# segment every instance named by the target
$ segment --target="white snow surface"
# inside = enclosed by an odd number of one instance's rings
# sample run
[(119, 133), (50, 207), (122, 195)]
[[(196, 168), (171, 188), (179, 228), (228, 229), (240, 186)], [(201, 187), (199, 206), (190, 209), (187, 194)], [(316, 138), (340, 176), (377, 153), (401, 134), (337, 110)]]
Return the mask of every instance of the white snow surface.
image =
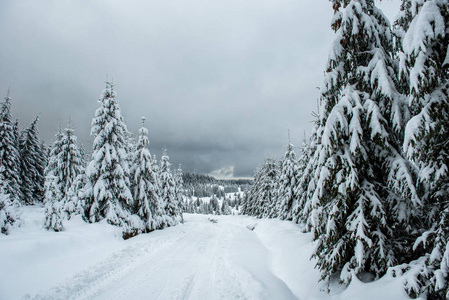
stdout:
[(314, 247), (311, 234), (301, 233), (302, 226), (290, 222), (277, 220), (261, 220), (245, 216), (218, 216), (185, 214), (185, 223), (180, 225), (138, 236), (125, 241), (121, 237), (121, 229), (104, 223), (87, 224), (78, 216), (64, 223), (65, 231), (59, 233), (47, 231), (41, 227), (44, 222), (44, 207), (25, 207), (22, 216), (24, 223), (20, 228), (12, 230), (10, 235), (0, 235), (0, 299), (399, 299), (409, 299), (401, 286), (404, 279), (388, 276), (371, 283), (364, 283), (355, 278), (347, 289), (334, 283), (329, 294), (324, 291), (328, 288), (319, 282), (319, 271), (314, 268), (314, 261), (309, 259)]

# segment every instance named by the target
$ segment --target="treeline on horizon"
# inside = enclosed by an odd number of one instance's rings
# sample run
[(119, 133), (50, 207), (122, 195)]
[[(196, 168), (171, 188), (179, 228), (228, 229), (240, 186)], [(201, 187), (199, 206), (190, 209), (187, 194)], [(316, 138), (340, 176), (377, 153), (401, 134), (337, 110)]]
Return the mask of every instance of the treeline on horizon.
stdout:
[(249, 189), (252, 183), (252, 179), (217, 179), (210, 175), (196, 173), (190, 172), (183, 172), (183, 181), (184, 193), (187, 198), (192, 196), (199, 197), (210, 197), (214, 195), (220, 198), (225, 196), (225, 194), (234, 193), (241, 191), (243, 192)]

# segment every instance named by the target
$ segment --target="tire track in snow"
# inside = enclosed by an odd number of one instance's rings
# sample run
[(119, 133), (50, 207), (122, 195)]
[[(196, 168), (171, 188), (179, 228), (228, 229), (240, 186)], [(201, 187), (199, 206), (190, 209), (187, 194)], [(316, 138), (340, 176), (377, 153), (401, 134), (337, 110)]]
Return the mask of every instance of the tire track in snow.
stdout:
[(133, 273), (133, 277), (125, 279), (121, 282), (112, 282), (104, 289), (98, 291), (90, 298), (101, 299), (223, 299), (249, 299), (240, 282), (239, 278), (233, 272), (233, 268), (229, 266), (229, 255), (227, 246), (233, 236), (229, 229), (218, 226), (214, 226), (209, 223), (203, 223), (171, 247), (165, 253), (161, 253), (148, 259)]
[(131, 273), (133, 269), (137, 267), (140, 259), (149, 255), (162, 251), (170, 245), (183, 237), (181, 232), (176, 232), (174, 236), (163, 236), (129, 246), (113, 254), (104, 260), (64, 281), (65, 282), (43, 293), (34, 296), (28, 295), (24, 296), (23, 299), (33, 299), (37, 300), (44, 299), (48, 300), (71, 299), (78, 299), (82, 298), (84, 294), (88, 293), (90, 290), (95, 289), (110, 281), (115, 277), (119, 277)]

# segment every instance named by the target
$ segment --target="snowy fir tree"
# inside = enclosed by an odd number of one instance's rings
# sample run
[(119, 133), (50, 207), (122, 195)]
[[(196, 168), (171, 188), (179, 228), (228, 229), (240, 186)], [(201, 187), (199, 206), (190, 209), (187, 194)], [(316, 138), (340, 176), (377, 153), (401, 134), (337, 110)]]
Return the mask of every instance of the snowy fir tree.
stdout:
[(3, 234), (9, 234), (12, 227), (20, 220), (19, 213), (20, 203), (18, 199), (13, 198), (7, 193), (6, 186), (6, 182), (4, 179), (2, 169), (5, 167), (0, 166), (0, 171), (2, 171), (0, 174), (0, 232)]
[[(60, 189), (62, 193), (67, 193), (77, 176), (84, 171), (82, 155), (77, 144), (77, 138), (74, 134), (74, 131), (69, 121), (68, 127), (63, 130), (60, 141), (56, 141), (51, 150), (47, 171), (52, 173), (59, 179), (60, 185)], [(55, 165), (56, 162), (60, 165)]]
[(262, 174), (257, 192), (257, 200), (256, 204), (258, 208), (256, 212), (256, 217), (262, 218), (263, 217), (277, 217), (277, 212), (278, 208), (277, 204), (278, 194), (279, 170), (279, 163), (276, 159), (272, 158), (267, 158), (265, 163), (262, 167)]
[(410, 108), (413, 116), (407, 124), (404, 142), (404, 150), (418, 171), (417, 183), (422, 201), (421, 212), (422, 235), (417, 239), (414, 248), (416, 254), (420, 253), (424, 247), (425, 254), (422, 258), (412, 263), (413, 267), (410, 272), (406, 285), (406, 289), (410, 295), (415, 296), (425, 292), (429, 298), (449, 299), (449, 246), (447, 242), (449, 237), (449, 138), (449, 2), (442, 0), (423, 1), (409, 0), (402, 3), (400, 17), (397, 22), (398, 27), (402, 29), (401, 50), (401, 76), (408, 84), (407, 94)]
[(83, 153), (78, 144), (77, 140), (78, 140), (74, 133), (74, 130), (70, 121), (69, 122), (68, 127), (64, 129), (63, 133), (64, 137), (62, 145), (62, 149), (64, 154), (65, 162), (63, 162), (63, 168), (65, 168), (65, 175), (63, 178), (65, 179), (65, 183), (63, 187), (66, 192), (67, 193), (75, 180), (78, 176), (84, 172), (84, 160)]
[(14, 124), (11, 113), (11, 103), (8, 89), (8, 93), (4, 101), (1, 106), (0, 117), (0, 167), (2, 171), (1, 176), (3, 177), (4, 185), (4, 193), (8, 194), (13, 201), (18, 200), (22, 200), (21, 193), (20, 161), (20, 156), (18, 148), (18, 139), (19, 137)]
[[(155, 175), (155, 183), (154, 188), (156, 189), (156, 193), (160, 196), (161, 196), (161, 189), (162, 185), (161, 184), (160, 173), (160, 169), (158, 161), (156, 156), (154, 153), (153, 158), (151, 164), (153, 172)], [(168, 225), (166, 224), (162, 227), (166, 227)], [(161, 207), (165, 207), (163, 203)], [(164, 214), (164, 209), (162, 211)]]
[(316, 160), (316, 142), (314, 138), (316, 137), (316, 132), (313, 132), (309, 139), (304, 138), (303, 144), (298, 162), (298, 180), (296, 193), (298, 198), (293, 207), (292, 212), (292, 220), (297, 223), (303, 223), (306, 225), (304, 229), (305, 232), (309, 232), (312, 226), (311, 222), (312, 198), (315, 186), (315, 181), (313, 177), (315, 163), (311, 161), (314, 157)]
[(39, 118), (38, 117), (31, 123), (30, 127), (24, 130), (20, 138), (20, 143), (19, 147), (20, 151), (21, 167), (21, 180), (22, 182), (21, 189), (23, 196), (23, 203), (28, 204), (39, 203), (43, 201), (45, 192), (44, 190), (45, 178), (44, 172), (45, 168), (45, 157), (43, 157), (43, 153), (39, 142), (37, 125)]
[(132, 219), (129, 210), (132, 205), (132, 195), (130, 189), (128, 159), (126, 136), (127, 129), (118, 104), (116, 100), (116, 95), (111, 82), (106, 82), (106, 87), (100, 97), (99, 102), (102, 105), (96, 111), (95, 116), (92, 121), (91, 135), (94, 137), (92, 159), (85, 170), (87, 182), (83, 192), (83, 197), (86, 202), (84, 211), (86, 220), (90, 222), (97, 222), (104, 219), (110, 224), (123, 227), (125, 232), (133, 229)]
[(134, 155), (130, 173), (131, 173), (132, 192), (135, 203), (135, 210), (138, 216), (141, 218), (145, 225), (144, 231), (149, 232), (162, 227), (164, 223), (164, 215), (165, 211), (160, 197), (158, 193), (159, 189), (158, 175), (153, 169), (153, 160), (148, 147), (150, 143), (148, 136), (148, 130), (144, 127), (145, 118), (142, 118), (142, 126), (139, 131), (139, 137)]
[(84, 209), (80, 198), (79, 198), (77, 193), (75, 192), (76, 186), (71, 186), (65, 195), (61, 204), (61, 210), (63, 214), (63, 218), (64, 217), (70, 220), (72, 216), (77, 215), (84, 215)]
[(44, 228), (57, 232), (63, 231), (63, 229), (64, 229), (62, 220), (60, 202), (47, 202), (45, 205), (45, 221)]
[(165, 209), (166, 221), (166, 225), (171, 226), (179, 224), (182, 220), (181, 213), (176, 196), (176, 184), (171, 171), (170, 170), (171, 165), (169, 161), (169, 156), (167, 155), (167, 151), (164, 147), (163, 152), (161, 159), (159, 174), (161, 187), (160, 188), (160, 196)]
[[(372, 273), (376, 279), (383, 275), (389, 267), (396, 263), (395, 253), (405, 245), (395, 243), (393, 230), (402, 233), (409, 222), (410, 207), (417, 204), (419, 200), (416, 194), (411, 193), (411, 197), (406, 198), (396, 189), (398, 178), (412, 184), (412, 174), (406, 161), (401, 154), (401, 146), (399, 142), (408, 114), (404, 99), (396, 90), (396, 65), (393, 59), (393, 41), (388, 20), (372, 1), (333, 1), (335, 11), (332, 27), (337, 33), (331, 50), (323, 84), (321, 88), (321, 105), (312, 142), (314, 152), (306, 169), (306, 175), (310, 177), (312, 195), (305, 201), (310, 207), (310, 226), (318, 243), (314, 255), (317, 259), (317, 267), (321, 270), (322, 278), (328, 280), (333, 274), (340, 273), (340, 281), (348, 285), (353, 275), (360, 275), (364, 272)], [(414, 191), (413, 184), (408, 190)], [(305, 192), (304, 182), (301, 191)]]
[(61, 211), (62, 200), (61, 200), (64, 196), (60, 190), (59, 179), (55, 176), (50, 173), (46, 176), (45, 189), (45, 220), (44, 227), (48, 230), (53, 230), (59, 232), (63, 230), (63, 225)]
[(256, 173), (254, 179), (254, 183), (250, 190), (247, 192), (243, 201), (242, 209), (242, 213), (260, 218), (276, 216), (277, 191), (278, 169), (278, 165), (276, 160), (272, 158), (267, 158), (261, 168)]
[(216, 215), (221, 215), (220, 205), (218, 200), (215, 194), (211, 197), (209, 204), (210, 209), (210, 213), (212, 213)]
[(229, 200), (225, 198), (222, 203), (221, 208), (221, 215), (231, 215), (232, 213), (229, 203)]
[(76, 180), (84, 171), (82, 155), (77, 144), (77, 139), (69, 121), (68, 127), (63, 130), (59, 130), (55, 137), (55, 141), (52, 146), (50, 153), (47, 167), (45, 171), (46, 177), (50, 177), (52, 182), (56, 177), (54, 184), (58, 187), (59, 193), (59, 199), (46, 199), (51, 201), (54, 200), (61, 202), (61, 207), (63, 207), (67, 217), (70, 218), (72, 213), (80, 210), (75, 208), (78, 204), (78, 200), (74, 199), (75, 194), (74, 190), (69, 200), (68, 195), (69, 189), (77, 189), (74, 183)]
[(283, 160), (281, 161), (281, 165), (279, 177), (278, 202), (280, 203), (279, 208), (278, 217), (283, 220), (293, 220), (292, 211), (295, 205), (300, 195), (297, 194), (298, 190), (299, 178), (300, 174), (298, 168), (298, 162), (296, 158), (296, 155), (293, 149), (293, 145), (289, 142)]
[[(44, 202), (50, 202), (55, 201), (59, 202), (62, 201), (65, 193), (65, 191), (62, 187), (62, 183), (58, 173), (62, 173), (59, 169), (59, 163), (58, 159), (61, 158), (57, 155), (61, 150), (62, 146), (62, 142), (63, 136), (61, 127), (55, 135), (55, 140), (52, 146), (47, 167), (45, 170), (45, 195)], [(57, 193), (52, 190), (57, 189)], [(52, 191), (48, 190), (51, 189)]]
[(260, 168), (255, 171), (253, 183), (248, 191), (244, 194), (243, 198), (240, 213), (241, 211), (241, 214), (253, 216), (255, 215), (256, 203), (256, 195), (257, 195), (256, 191), (258, 187), (257, 183), (260, 181), (260, 177), (262, 176), (261, 168)]
[(299, 159), (297, 163), (298, 177), (298, 182), (296, 188), (296, 194), (299, 196), (292, 209), (292, 221), (305, 224), (303, 231), (310, 232), (312, 227), (312, 222), (311, 213), (314, 199), (313, 196), (317, 180), (317, 175), (316, 170), (318, 155), (318, 147), (321, 147), (317, 140), (318, 135), (316, 130), (322, 130), (322, 126), (319, 126), (319, 116), (315, 113), (311, 113), (315, 117), (315, 121), (312, 133), (308, 139), (304, 137)]
[(180, 164), (174, 175), (175, 185), (175, 192), (178, 206), (180, 213), (181, 218), (181, 222), (184, 222), (182, 213), (185, 209), (184, 200), (184, 193), (183, 178), (181, 164)]

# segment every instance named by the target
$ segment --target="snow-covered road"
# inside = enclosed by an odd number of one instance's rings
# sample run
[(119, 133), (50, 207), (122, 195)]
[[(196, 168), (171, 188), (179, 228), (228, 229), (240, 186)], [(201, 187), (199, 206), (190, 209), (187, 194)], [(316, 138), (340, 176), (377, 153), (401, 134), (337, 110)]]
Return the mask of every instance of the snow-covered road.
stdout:
[(65, 223), (66, 230), (59, 233), (49, 232), (41, 228), (43, 210), (29, 207), (24, 213), (25, 224), (17, 231), (8, 236), (0, 236), (0, 299), (301, 299), (408, 299), (398, 279), (387, 277), (369, 284), (355, 280), (346, 290), (337, 286), (330, 294), (322, 291), (326, 289), (319, 281), (319, 274), (310, 258), (312, 251), (311, 235), (302, 233), (298, 224), (276, 220), (260, 220), (244, 216), (228, 216), (184, 215), (186, 222), (181, 225), (147, 234), (142, 234), (126, 241), (120, 238), (120, 229), (106, 224), (87, 224), (78, 218)]
[(139, 237), (139, 241), (122, 249), (105, 260), (77, 274), (62, 284), (36, 296), (43, 299), (212, 299), (295, 299), (288, 286), (271, 271), (269, 252), (254, 232), (247, 228), (248, 220), (236, 217), (213, 217), (217, 222), (211, 222), (207, 216), (189, 214), (184, 225), (174, 228)]

